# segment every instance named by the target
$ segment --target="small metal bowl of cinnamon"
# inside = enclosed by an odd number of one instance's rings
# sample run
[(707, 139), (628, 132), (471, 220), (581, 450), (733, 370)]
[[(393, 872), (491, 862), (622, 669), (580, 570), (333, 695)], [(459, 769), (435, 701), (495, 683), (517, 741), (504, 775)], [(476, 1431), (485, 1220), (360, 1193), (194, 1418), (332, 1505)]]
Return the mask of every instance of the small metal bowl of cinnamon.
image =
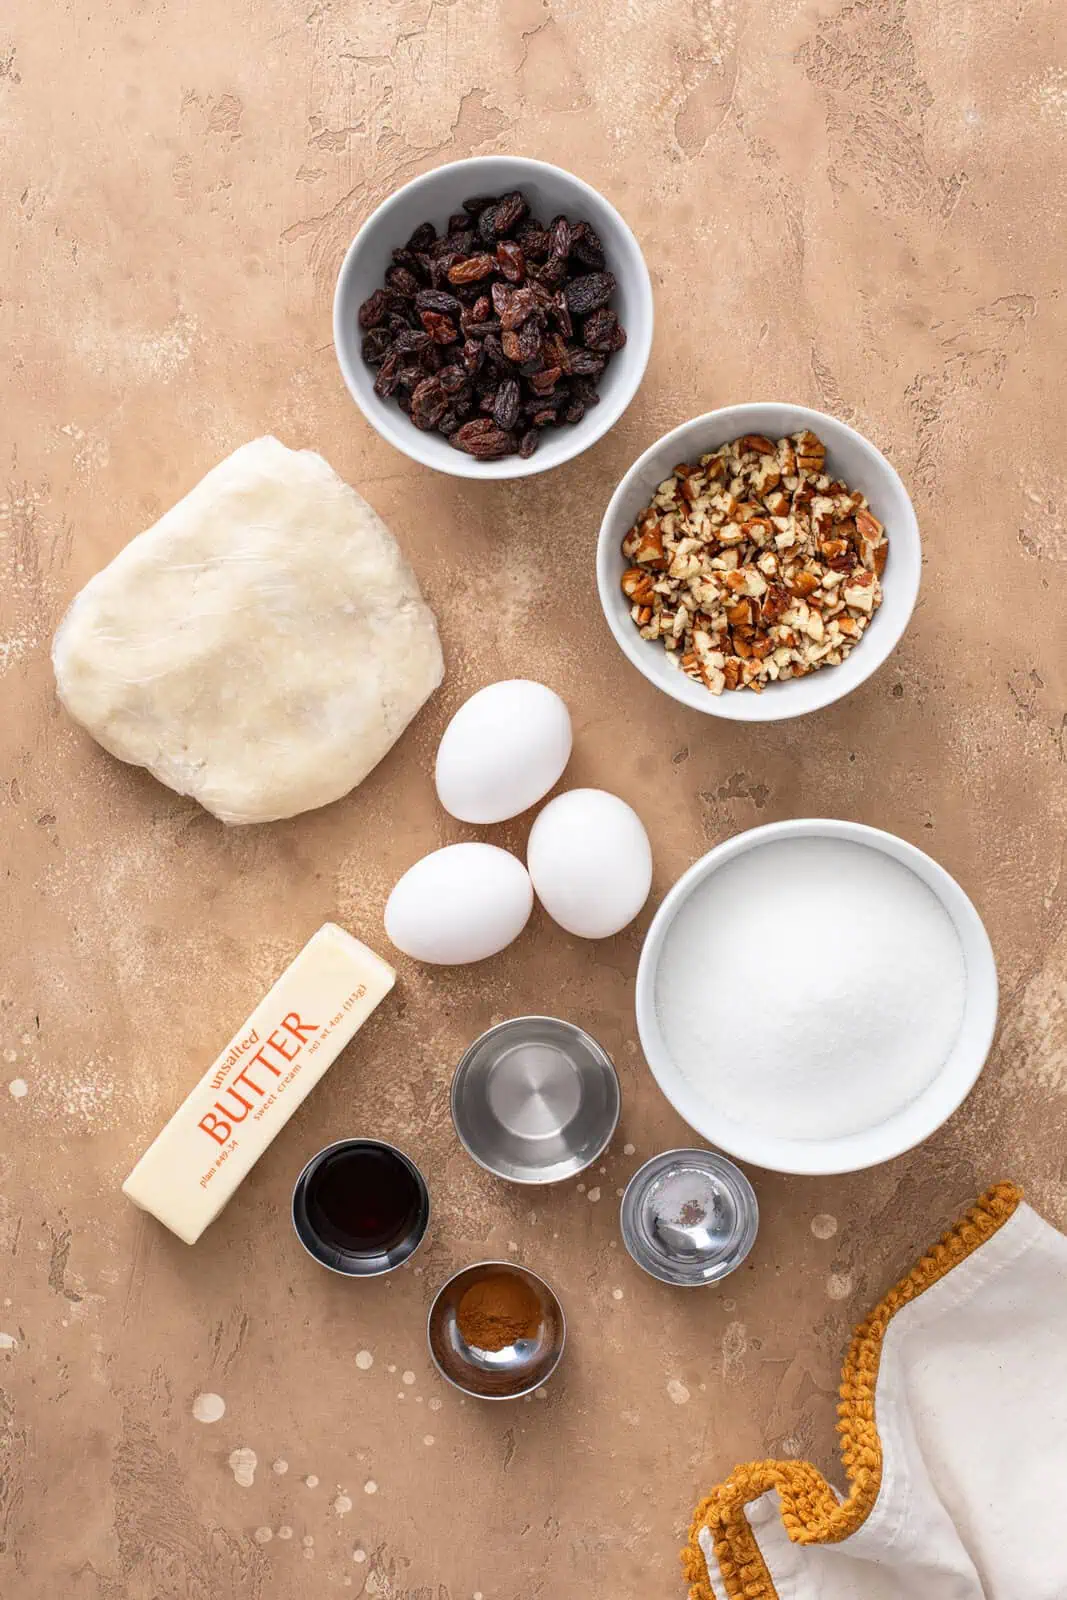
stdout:
[(531, 1271), (512, 1262), (486, 1261), (467, 1267), (448, 1280), (439, 1291), (430, 1308), (427, 1331), (431, 1357), (442, 1376), (468, 1396), (492, 1400), (515, 1400), (532, 1392), (548, 1381), (562, 1357), (566, 1335), (565, 1317), (558, 1298), (546, 1282)]

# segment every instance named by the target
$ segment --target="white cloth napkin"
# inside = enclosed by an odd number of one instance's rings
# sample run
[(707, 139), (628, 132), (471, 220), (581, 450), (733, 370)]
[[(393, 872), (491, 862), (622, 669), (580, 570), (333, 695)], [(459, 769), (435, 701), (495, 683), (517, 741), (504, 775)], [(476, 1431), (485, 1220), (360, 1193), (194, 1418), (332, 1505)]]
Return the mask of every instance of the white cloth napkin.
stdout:
[(856, 1334), (845, 1366), (839, 1429), (850, 1493), (843, 1499), (805, 1462), (763, 1462), (740, 1468), (698, 1508), (685, 1561), (696, 1600), (1067, 1600), (1067, 1240), (1025, 1206), (1013, 1184), (993, 1188), (887, 1298)]

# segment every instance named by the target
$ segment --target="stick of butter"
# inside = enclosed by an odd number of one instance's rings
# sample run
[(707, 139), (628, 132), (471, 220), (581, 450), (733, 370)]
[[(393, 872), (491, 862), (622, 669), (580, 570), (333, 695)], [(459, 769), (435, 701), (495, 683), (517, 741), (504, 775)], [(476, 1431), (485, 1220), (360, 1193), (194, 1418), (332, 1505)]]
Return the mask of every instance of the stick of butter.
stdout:
[(244, 1177), (396, 981), (394, 970), (371, 950), (335, 924), (327, 923), (313, 936), (210, 1067), (125, 1180), (122, 1191), (190, 1245), (224, 1208)]

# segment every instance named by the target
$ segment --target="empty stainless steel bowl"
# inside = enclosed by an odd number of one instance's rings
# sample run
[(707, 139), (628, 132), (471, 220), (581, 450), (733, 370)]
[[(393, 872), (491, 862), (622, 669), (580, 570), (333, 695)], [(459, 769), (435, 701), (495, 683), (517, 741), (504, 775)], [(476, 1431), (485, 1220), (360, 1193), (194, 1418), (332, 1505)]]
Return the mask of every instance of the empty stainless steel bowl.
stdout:
[(472, 1158), (493, 1174), (516, 1183), (548, 1184), (574, 1176), (598, 1159), (616, 1129), (620, 1107), (619, 1083), (610, 1057), (590, 1035), (571, 1023), (549, 1017), (531, 1016), (512, 1019), (490, 1029), (471, 1045), (457, 1067), (452, 1084), (451, 1107), (456, 1133)]
[[(494, 1400), (515, 1400), (545, 1384), (560, 1362), (566, 1338), (565, 1316), (557, 1296), (545, 1281), (532, 1272), (512, 1262), (485, 1261), (462, 1270), (446, 1282), (435, 1297), (428, 1316), (427, 1333), (431, 1356), (440, 1373), (453, 1385), (472, 1397)], [(516, 1277), (531, 1291), (541, 1311), (540, 1322), (535, 1334), (493, 1352), (468, 1343), (460, 1329), (459, 1308), (466, 1292), (481, 1281), (501, 1277)]]

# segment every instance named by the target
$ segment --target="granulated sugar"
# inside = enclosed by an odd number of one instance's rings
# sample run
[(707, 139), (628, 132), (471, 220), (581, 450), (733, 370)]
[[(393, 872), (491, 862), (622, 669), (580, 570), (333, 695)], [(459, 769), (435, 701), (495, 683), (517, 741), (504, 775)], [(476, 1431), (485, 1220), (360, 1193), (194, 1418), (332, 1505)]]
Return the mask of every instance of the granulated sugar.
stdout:
[(763, 1136), (814, 1139), (846, 1136), (877, 1125), (915, 1099), (933, 1081), (956, 1041), (962, 1020), (966, 979), (962, 949), (953, 923), (932, 891), (906, 866), (872, 848), (845, 840), (802, 838), (769, 843), (744, 853), (709, 875), (684, 905), (668, 931), (659, 964), (655, 1002), (664, 1040), (679, 1070), (719, 1114)]

